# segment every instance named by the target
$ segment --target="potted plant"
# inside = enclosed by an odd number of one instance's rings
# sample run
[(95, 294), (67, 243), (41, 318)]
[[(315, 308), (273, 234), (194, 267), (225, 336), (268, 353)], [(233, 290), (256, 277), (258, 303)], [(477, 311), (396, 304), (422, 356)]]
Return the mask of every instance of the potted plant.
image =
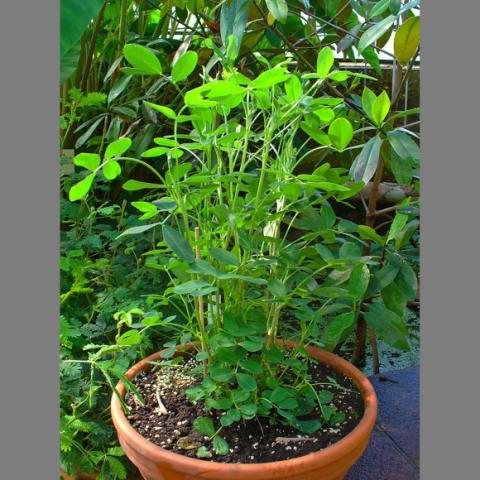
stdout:
[[(356, 117), (342, 99), (324, 95), (325, 82), (344, 82), (364, 75), (332, 70), (334, 60), (331, 48), (323, 48), (318, 56), (317, 71), (301, 75), (289, 73), (287, 60), (269, 68), (252, 80), (231, 68), (224, 68), (221, 79), (212, 79), (204, 68), (204, 85), (185, 92), (180, 83), (198, 67), (195, 52), (187, 52), (174, 63), (170, 80), (184, 100), (180, 111), (145, 101), (150, 116), (159, 114), (171, 125), (169, 134), (153, 140), (157, 145), (143, 152), (140, 158), (125, 156), (132, 144), (124, 137), (107, 146), (103, 158), (96, 154), (78, 154), (73, 161), (91, 172), (70, 190), (70, 200), (84, 198), (100, 171), (109, 182), (122, 174), (122, 162), (132, 162), (149, 170), (156, 179), (148, 182), (129, 179), (122, 187), (128, 191), (148, 190), (149, 194), (131, 204), (142, 213), (140, 221), (155, 220), (129, 228), (121, 236), (151, 232), (153, 247), (147, 256), (147, 266), (166, 272), (171, 285), (157, 296), (158, 301), (176, 312), (175, 323), (182, 334), (163, 349), (127, 371), (130, 394), (120, 382), (111, 402), (112, 417), (124, 451), (147, 480), (247, 478), (340, 480), (364, 451), (376, 419), (376, 397), (372, 386), (363, 374), (345, 360), (311, 345), (314, 337), (318, 346), (325, 302), (323, 281), (340, 263), (345, 275), (352, 275), (356, 293), (366, 288), (362, 269), (354, 268), (369, 258), (332, 263), (322, 258), (322, 244), (334, 241), (336, 217), (329, 200), (344, 201), (363, 189), (363, 182), (351, 183), (346, 170), (323, 163), (310, 174), (298, 174), (298, 167), (310, 154), (350, 148)], [(162, 75), (157, 58), (145, 47), (126, 45), (125, 54), (131, 74)], [(296, 343), (279, 338), (283, 322), (288, 327), (287, 311), (299, 319)], [(354, 324), (354, 315), (345, 316), (340, 323), (340, 333)], [(299, 238), (291, 235), (294, 228), (307, 232)], [(319, 145), (306, 149), (312, 139)], [(140, 336), (131, 335), (132, 346)], [(252, 438), (255, 430), (261, 438)]]

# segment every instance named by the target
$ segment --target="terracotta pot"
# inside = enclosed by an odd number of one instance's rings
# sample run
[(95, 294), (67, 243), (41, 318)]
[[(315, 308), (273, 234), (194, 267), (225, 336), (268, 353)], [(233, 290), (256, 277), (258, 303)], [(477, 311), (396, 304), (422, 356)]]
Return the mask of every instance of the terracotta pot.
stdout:
[[(346, 436), (334, 444), (322, 450), (300, 457), (288, 460), (254, 464), (230, 464), (194, 459), (166, 450), (152, 443), (140, 435), (129, 423), (124, 413), (120, 402), (116, 395), (112, 395), (111, 406), (112, 419), (121, 444), (127, 456), (137, 467), (145, 480), (292, 480), (342, 480), (353, 464), (360, 458), (367, 446), (377, 415), (377, 399), (372, 384), (358, 369), (348, 362), (333, 354), (308, 345), (307, 352), (315, 359), (330, 366), (353, 380), (359, 389), (364, 401), (364, 414), (358, 425)], [(126, 377), (131, 380), (141, 371), (147, 371), (153, 366), (147, 362), (160, 360), (160, 352), (148, 357), (135, 365), (127, 372)], [(127, 392), (121, 382), (116, 386), (122, 397)], [(288, 347), (298, 346), (292, 342), (281, 342)]]

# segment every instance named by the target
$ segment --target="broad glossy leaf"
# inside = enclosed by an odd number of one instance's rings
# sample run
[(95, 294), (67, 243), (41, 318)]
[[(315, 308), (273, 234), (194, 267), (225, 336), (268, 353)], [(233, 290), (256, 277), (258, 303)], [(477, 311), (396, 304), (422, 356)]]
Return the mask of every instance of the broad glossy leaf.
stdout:
[(394, 43), (394, 53), (399, 63), (403, 66), (407, 65), (408, 63), (413, 57), (420, 44), (420, 17), (416, 16), (413, 16), (403, 23), (395, 34)]
[(316, 66), (317, 72), (320, 78), (324, 78), (327, 77), (333, 65), (334, 61), (334, 55), (333, 50), (329, 47), (324, 47), (319, 53), (317, 58), (317, 62)]
[(273, 68), (275, 69), (268, 70), (262, 73), (250, 83), (248, 87), (251, 89), (263, 89), (272, 87), (272, 86), (285, 81), (290, 77), (290, 73), (286, 72), (284, 68)]
[(381, 290), (381, 296), (385, 307), (397, 314), (401, 319), (404, 316), (406, 307), (407, 300), (404, 294), (398, 287), (395, 282), (392, 282)]
[(372, 112), (374, 103), (377, 97), (373, 91), (367, 87), (365, 87), (362, 94), (362, 106), (365, 112), (370, 119), (372, 118)]
[(237, 381), (240, 388), (245, 391), (250, 392), (255, 391), (257, 388), (257, 384), (255, 378), (249, 374), (237, 373), (236, 376)]
[(80, 153), (74, 157), (73, 162), (75, 165), (83, 167), (91, 171), (95, 171), (100, 164), (101, 159), (99, 155), (95, 153)]
[(288, 6), (286, 0), (265, 0), (268, 9), (275, 19), (282, 23), (286, 22), (288, 14)]
[(353, 128), (350, 122), (345, 118), (338, 118), (333, 121), (329, 127), (328, 131), (328, 135), (334, 147), (341, 151), (342, 151), (348, 146), (351, 141), (353, 137)]
[(115, 160), (109, 160), (103, 165), (102, 170), (104, 175), (106, 179), (111, 181), (118, 177), (121, 173), (121, 167), (119, 163)]
[(126, 59), (138, 72), (131, 72), (146, 75), (160, 75), (162, 71), (161, 65), (159, 60), (149, 48), (135, 44), (128, 44), (124, 46), (124, 55)]
[(348, 288), (350, 293), (357, 301), (362, 299), (365, 294), (367, 290), (370, 278), (370, 272), (368, 266), (364, 264), (358, 264), (352, 271), (348, 284)]
[(393, 15), (390, 16), (375, 24), (363, 33), (358, 43), (358, 50), (361, 52), (367, 47), (373, 43), (382, 36), (391, 28), (397, 18)]
[(82, 198), (87, 194), (90, 189), (92, 184), (95, 177), (95, 173), (91, 173), (79, 182), (73, 186), (71, 188), (69, 192), (69, 200), (73, 202)]
[(185, 79), (195, 70), (198, 60), (198, 54), (194, 51), (187, 51), (176, 61), (172, 68), (172, 81), (176, 83)]
[(226, 49), (228, 45), (228, 40), (231, 34), (236, 38), (238, 45), (240, 45), (245, 31), (248, 17), (248, 11), (250, 4), (250, 0), (229, 0), (231, 1), (224, 2), (221, 8), (220, 15), (220, 33), (223, 45)]
[(378, 126), (380, 126), (387, 116), (390, 109), (390, 100), (388, 95), (386, 91), (382, 91), (382, 92), (375, 100), (372, 107), (372, 121)]
[(126, 152), (130, 147), (132, 143), (132, 139), (124, 137), (126, 138), (121, 138), (113, 142), (107, 146), (105, 153), (105, 158), (110, 159), (114, 157), (120, 156)]
[(387, 136), (388, 140), (392, 147), (399, 156), (400, 158), (405, 159), (420, 160), (420, 151), (418, 146), (414, 140), (410, 136), (403, 132), (396, 130), (395, 131), (389, 132)]
[(381, 146), (383, 141), (379, 136), (375, 136), (367, 142), (353, 162), (350, 169), (350, 177), (355, 181), (363, 181), (366, 185), (374, 175), (378, 164)]
[(289, 102), (294, 103), (300, 99), (302, 95), (302, 87), (301, 82), (296, 75), (292, 75), (285, 83), (285, 87), (286, 97)]

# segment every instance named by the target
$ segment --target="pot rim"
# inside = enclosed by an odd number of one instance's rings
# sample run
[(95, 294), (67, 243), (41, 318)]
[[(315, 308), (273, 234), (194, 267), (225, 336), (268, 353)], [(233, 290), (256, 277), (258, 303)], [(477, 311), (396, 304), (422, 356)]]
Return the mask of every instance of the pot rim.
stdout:
[[(272, 469), (296, 468), (303, 471), (308, 470), (332, 463), (344, 456), (346, 451), (351, 451), (361, 445), (365, 437), (365, 432), (369, 436), (376, 422), (378, 403), (376, 394), (372, 384), (364, 374), (349, 362), (334, 354), (310, 345), (305, 345), (307, 352), (317, 360), (328, 365), (351, 379), (360, 391), (364, 402), (364, 413), (361, 419), (354, 429), (343, 438), (324, 449), (291, 459), (269, 462), (247, 464), (243, 463), (224, 463), (191, 458), (165, 449), (149, 441), (134, 429), (126, 417), (121, 404), (114, 391), (111, 400), (111, 414), (113, 422), (119, 436), (124, 436), (133, 447), (141, 451), (153, 461), (173, 462), (187, 469), (203, 468), (207, 465), (210, 472), (222, 472), (234, 468), (240, 474), (257, 473), (265, 468)], [(125, 374), (126, 378), (132, 380), (141, 370), (148, 371), (151, 367), (151, 363), (160, 359), (162, 350), (145, 358), (131, 367)], [(116, 387), (119, 395), (123, 398), (127, 392), (121, 380)], [(279, 340), (278, 343), (291, 348), (298, 346), (297, 342)], [(189, 349), (193, 344), (188, 344), (181, 346)], [(228, 472), (232, 478), (237, 477), (232, 472)]]

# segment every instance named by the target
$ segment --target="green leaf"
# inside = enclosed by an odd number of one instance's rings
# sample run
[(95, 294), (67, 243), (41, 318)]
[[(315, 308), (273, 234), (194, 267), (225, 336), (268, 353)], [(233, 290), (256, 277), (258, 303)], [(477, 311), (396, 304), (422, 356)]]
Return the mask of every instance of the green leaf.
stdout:
[(258, 341), (250, 340), (252, 339), (247, 339), (239, 344), (242, 347), (249, 352), (253, 353), (261, 351), (263, 348), (264, 343), (262, 338), (261, 337)]
[(213, 440), (213, 447), (217, 455), (226, 455), (230, 453), (230, 449), (229, 445), (226, 440), (222, 437), (218, 435), (216, 435)]
[(290, 103), (294, 103), (298, 101), (301, 97), (303, 92), (302, 91), (302, 87), (300, 79), (295, 75), (291, 75), (289, 79), (284, 84), (286, 94), (286, 98)]
[(143, 152), (141, 155), (142, 158), (154, 158), (162, 156), (167, 154), (170, 150), (169, 148), (165, 147), (153, 147)]
[(328, 135), (321, 130), (320, 129), (316, 129), (312, 127), (305, 122), (301, 122), (300, 126), (303, 131), (318, 143), (321, 145), (327, 146), (332, 143)]
[(382, 14), (383, 13), (388, 9), (389, 9), (390, 1), (392, 0), (381, 0), (374, 4), (370, 10), (368, 15), (368, 19), (371, 19)]
[(285, 297), (287, 294), (287, 289), (284, 283), (281, 281), (277, 279), (272, 279), (268, 281), (268, 288), (272, 294), (276, 297)]
[(69, 192), (69, 201), (73, 202), (82, 198), (87, 194), (91, 187), (95, 177), (95, 173), (91, 173), (79, 182), (73, 186), (71, 188)]
[(420, 25), (421, 20), (419, 16), (413, 16), (405, 21), (396, 32), (394, 40), (394, 53), (399, 63), (403, 66), (407, 65), (411, 59), (412, 59), (420, 44), (420, 34), (421, 30)]
[(391, 146), (401, 159), (407, 159), (420, 160), (420, 153), (418, 145), (416, 143), (410, 136), (403, 132), (395, 130), (387, 134), (387, 138)]
[(284, 82), (290, 77), (290, 74), (286, 72), (284, 68), (275, 68), (261, 73), (258, 77), (251, 82), (248, 87), (253, 90), (258, 89), (262, 89), (269, 88), (279, 83)]
[(370, 46), (371, 47), (366, 47), (361, 53), (364, 59), (372, 66), (374, 70), (378, 75), (382, 75), (382, 71), (379, 58), (374, 48)]
[(233, 374), (232, 371), (227, 368), (215, 366), (209, 368), (209, 374), (212, 379), (217, 382), (221, 382), (223, 383), (228, 382), (233, 378)]
[(358, 49), (361, 53), (363, 50), (385, 34), (392, 26), (397, 18), (393, 15), (390, 15), (381, 21), (375, 24), (363, 33), (358, 43)]
[(176, 115), (175, 111), (168, 107), (159, 105), (146, 101), (144, 101), (145, 104), (154, 110), (159, 112), (163, 114), (166, 117), (170, 119), (174, 120), (176, 119)]
[(285, 23), (287, 19), (288, 13), (288, 6), (286, 0), (265, 0), (268, 9), (272, 16), (281, 23)]
[(365, 87), (362, 94), (362, 106), (365, 112), (370, 119), (372, 119), (372, 115), (373, 105), (377, 97), (373, 91), (367, 87)]
[(86, 2), (83, 0), (62, 0), (60, 3), (60, 54), (62, 58), (70, 49), (80, 41), (83, 33), (92, 19), (98, 14), (105, 0), (93, 0)]
[(176, 83), (185, 79), (195, 70), (198, 60), (198, 54), (194, 51), (187, 51), (176, 61), (172, 68), (172, 82)]
[(117, 344), (120, 345), (125, 346), (138, 345), (142, 340), (142, 335), (136, 330), (128, 330), (120, 336), (117, 340)]
[(409, 351), (408, 334), (406, 326), (401, 318), (394, 312), (388, 309), (378, 301), (370, 305), (368, 312), (363, 313), (367, 322), (374, 328), (381, 339), (386, 343), (394, 347), (404, 351)]
[(355, 181), (363, 181), (366, 185), (374, 175), (377, 168), (381, 146), (383, 141), (379, 136), (375, 136), (367, 142), (353, 162), (350, 169), (350, 177)]
[(243, 36), (245, 31), (248, 18), (248, 11), (250, 4), (250, 0), (230, 0), (222, 4), (220, 15), (220, 33), (222, 41), (224, 47), (227, 48), (230, 36), (233, 36), (237, 42), (237, 47), (241, 45)]
[(390, 100), (388, 95), (385, 90), (376, 98), (373, 104), (372, 109), (372, 121), (378, 126), (380, 126), (388, 114), (390, 107)]
[(95, 171), (100, 164), (101, 159), (99, 155), (95, 153), (80, 153), (74, 157), (73, 162), (75, 165), (83, 167), (91, 171)]
[(381, 296), (386, 308), (392, 311), (398, 315), (402, 318), (404, 315), (407, 301), (406, 297), (402, 291), (398, 287), (394, 281), (389, 284), (381, 290)]
[(354, 296), (357, 301), (361, 300), (365, 294), (367, 290), (370, 278), (370, 272), (368, 266), (364, 264), (358, 264), (352, 271), (351, 275), (349, 280), (348, 287), (350, 294)]
[(399, 235), (405, 226), (408, 220), (408, 215), (397, 212), (393, 221), (390, 227), (389, 233), (387, 239), (387, 243), (391, 240), (396, 240)]
[(126, 88), (132, 78), (132, 75), (125, 75), (117, 80), (110, 90), (108, 94), (108, 98), (107, 102), (109, 106), (117, 97), (119, 97)]
[(109, 180), (113, 180), (118, 177), (121, 173), (121, 167), (119, 163), (115, 160), (110, 160), (104, 164), (102, 168), (103, 173), (106, 179)]
[(188, 262), (193, 262), (195, 258), (193, 251), (190, 245), (180, 233), (176, 230), (172, 228), (167, 225), (162, 226), (164, 240), (171, 249), (172, 251), (176, 253), (179, 258)]
[(132, 144), (132, 140), (129, 138), (122, 138), (113, 142), (107, 146), (105, 153), (105, 158), (110, 159), (114, 157), (120, 156), (128, 150)]
[(389, 8), (391, 12), (393, 15), (397, 15), (399, 12), (401, 8), (402, 4), (402, 0), (390, 0)]
[(343, 151), (348, 145), (351, 141), (353, 137), (353, 128), (350, 122), (345, 118), (338, 118), (332, 122), (328, 130), (328, 135), (332, 143), (339, 151)]
[(111, 456), (107, 456), (107, 461), (113, 474), (120, 480), (125, 480), (127, 477), (127, 472), (122, 462), (116, 458)]
[(157, 184), (148, 182), (144, 182), (135, 180), (129, 180), (123, 184), (123, 189), (127, 191), (135, 191), (147, 189), (156, 189), (164, 187), (160, 184)]
[(130, 203), (140, 211), (144, 213), (145, 214), (140, 217), (140, 220), (145, 220), (154, 217), (157, 213), (158, 211), (156, 206), (149, 202), (139, 201), (135, 201)]
[(389, 164), (390, 168), (394, 176), (396, 181), (401, 185), (406, 184), (410, 184), (413, 176), (413, 166), (414, 162), (412, 158), (401, 158), (394, 149), (393, 151), (392, 149)]
[(405, 262), (401, 262), (400, 269), (395, 281), (399, 289), (404, 293), (408, 300), (413, 301), (417, 297), (418, 282), (417, 277), (412, 267)]
[(131, 235), (139, 234), (149, 230), (160, 224), (161, 222), (151, 224), (138, 226), (129, 228), (116, 237), (116, 239), (120, 238), (124, 236)]
[(304, 433), (309, 434), (313, 433), (319, 429), (322, 425), (321, 421), (317, 420), (300, 420), (296, 419), (294, 422), (294, 426), (299, 430)]
[(337, 316), (327, 325), (323, 339), (327, 349), (331, 351), (336, 347), (338, 343), (342, 338), (346, 331), (351, 328), (354, 324), (355, 317), (353, 312), (347, 312)]
[(196, 452), (196, 456), (199, 458), (211, 458), (212, 456), (211, 452), (204, 446), (202, 446), (198, 448)]
[(240, 263), (237, 257), (232, 253), (220, 248), (215, 247), (211, 247), (209, 250), (210, 255), (216, 260), (221, 263), (225, 265), (232, 265), (239, 266)]
[(368, 226), (364, 225), (359, 225), (358, 229), (360, 234), (360, 237), (363, 239), (371, 240), (378, 244), (378, 245), (382, 246), (384, 245), (384, 241), (382, 237), (376, 233), (374, 229)]
[(212, 437), (215, 435), (216, 431), (215, 427), (214, 427), (212, 419), (208, 417), (198, 417), (194, 420), (193, 425), (194, 429), (199, 433), (205, 436)]
[(251, 373), (258, 374), (260, 374), (264, 371), (260, 362), (252, 359), (247, 359), (240, 362), (241, 367)]
[(134, 44), (128, 44), (124, 46), (124, 55), (127, 61), (133, 66), (136, 71), (131, 73), (147, 75), (160, 75), (162, 71), (160, 62), (153, 52), (149, 49), (143, 46)]
[(320, 78), (326, 78), (328, 75), (334, 63), (334, 55), (333, 50), (329, 47), (324, 47), (319, 53), (317, 58), (317, 62), (316, 66), (317, 72)]
[(257, 388), (257, 384), (255, 378), (249, 374), (237, 373), (236, 376), (237, 381), (240, 388), (245, 391), (250, 392), (255, 391)]

